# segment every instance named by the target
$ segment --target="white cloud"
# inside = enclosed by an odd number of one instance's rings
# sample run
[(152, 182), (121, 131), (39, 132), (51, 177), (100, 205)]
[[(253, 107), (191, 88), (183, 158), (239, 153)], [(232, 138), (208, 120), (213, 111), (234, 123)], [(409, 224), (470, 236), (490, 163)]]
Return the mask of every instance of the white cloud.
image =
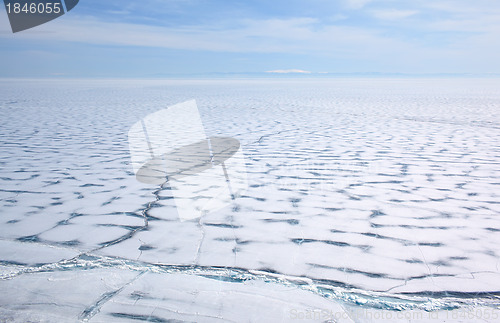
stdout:
[(388, 48), (394, 48), (402, 45), (402, 43), (379, 35), (375, 31), (354, 27), (331, 25), (322, 25), (314, 18), (305, 18), (250, 20), (241, 21), (239, 27), (229, 28), (222, 26), (163, 27), (140, 24), (106, 22), (93, 18), (72, 16), (71, 20), (62, 18), (38, 27), (34, 30), (15, 34), (1, 33), (0, 37), (15, 37), (16, 39), (77, 42), (94, 44), (117, 45), (225, 52), (291, 53), (300, 54), (309, 54), (314, 53), (325, 54), (334, 53), (339, 56), (350, 57), (354, 55), (366, 55), (369, 49), (372, 54)]
[(311, 72), (309, 71), (297, 69), (289, 69), (287, 70), (276, 70), (266, 71), (266, 73), (284, 74), (311, 74)]
[(373, 16), (379, 19), (384, 20), (395, 20), (407, 18), (415, 15), (419, 13), (419, 11), (415, 10), (407, 10), (387, 9), (384, 9), (380, 10), (372, 10), (371, 12)]
[(347, 8), (352, 9), (361, 9), (367, 5), (369, 3), (373, 1), (374, 0), (344, 0), (344, 3)]

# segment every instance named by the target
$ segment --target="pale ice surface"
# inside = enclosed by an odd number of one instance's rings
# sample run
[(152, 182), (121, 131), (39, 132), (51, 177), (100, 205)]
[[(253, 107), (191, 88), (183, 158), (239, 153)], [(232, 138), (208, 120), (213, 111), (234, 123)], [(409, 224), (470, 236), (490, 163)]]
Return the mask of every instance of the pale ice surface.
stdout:
[[(492, 322), (500, 320), (500, 79), (356, 79), (282, 80), (0, 80), (0, 321), (132, 321), (244, 322), (314, 321), (327, 322), (416, 321), (472, 321), (462, 314), (474, 313), (473, 320)], [(233, 137), (240, 141), (246, 164), (249, 190), (226, 207), (191, 221), (180, 221), (168, 185), (148, 185), (136, 181), (130, 159), (127, 134), (131, 126), (150, 113), (195, 98), (207, 136)], [(385, 312), (423, 315), (415, 317), (401, 316), (382, 317)]]

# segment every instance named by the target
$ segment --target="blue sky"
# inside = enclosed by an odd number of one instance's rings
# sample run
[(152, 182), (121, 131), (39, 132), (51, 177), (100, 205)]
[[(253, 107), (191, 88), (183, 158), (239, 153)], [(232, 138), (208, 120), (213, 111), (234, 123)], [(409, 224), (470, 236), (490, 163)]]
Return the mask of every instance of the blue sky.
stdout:
[(285, 73), (291, 71), (307, 73), (363, 73), (367, 72), (396, 73), (500, 73), (500, 1), (496, 0), (307, 0), (246, 0), (220, 1), (194, 0), (80, 0), (79, 5), (62, 17), (46, 24), (20, 33), (12, 34), (4, 7), (0, 11), (0, 77), (146, 77), (219, 73)]

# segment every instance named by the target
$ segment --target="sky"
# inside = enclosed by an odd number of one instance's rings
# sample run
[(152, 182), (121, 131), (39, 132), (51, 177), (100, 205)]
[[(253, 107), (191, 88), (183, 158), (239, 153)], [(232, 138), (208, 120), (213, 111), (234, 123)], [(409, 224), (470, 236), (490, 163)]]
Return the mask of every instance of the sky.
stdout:
[(464, 73), (481, 74), (500, 73), (500, 1), (496, 0), (233, 0), (80, 0), (79, 4), (64, 16), (32, 29), (13, 34), (10, 28), (5, 8), (0, 8), (0, 77), (166, 77), (170, 76), (256, 74), (261, 75), (321, 75), (351, 73), (414, 74)]

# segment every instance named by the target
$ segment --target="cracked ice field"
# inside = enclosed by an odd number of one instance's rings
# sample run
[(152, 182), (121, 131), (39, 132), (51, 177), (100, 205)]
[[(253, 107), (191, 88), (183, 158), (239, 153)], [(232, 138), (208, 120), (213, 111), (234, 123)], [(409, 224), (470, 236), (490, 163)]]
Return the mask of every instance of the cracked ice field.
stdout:
[[(344, 320), (352, 320), (352, 309), (362, 306), (375, 309), (440, 311), (471, 306), (498, 309), (500, 290), (500, 81), (496, 79), (349, 79), (279, 80), (224, 80), (138, 81), (134, 80), (0, 81), (0, 253), (1, 275), (0, 318), (13, 321), (77, 319), (93, 321), (130, 320), (238, 321), (242, 316), (252, 321), (291, 320), (291, 314), (315, 308), (350, 313)], [(137, 121), (158, 110), (191, 99), (196, 99), (206, 135), (231, 137), (239, 140), (245, 159), (249, 189), (228, 206), (191, 221), (179, 221), (172, 193), (165, 187), (142, 184), (136, 180), (130, 162), (126, 131)]]

